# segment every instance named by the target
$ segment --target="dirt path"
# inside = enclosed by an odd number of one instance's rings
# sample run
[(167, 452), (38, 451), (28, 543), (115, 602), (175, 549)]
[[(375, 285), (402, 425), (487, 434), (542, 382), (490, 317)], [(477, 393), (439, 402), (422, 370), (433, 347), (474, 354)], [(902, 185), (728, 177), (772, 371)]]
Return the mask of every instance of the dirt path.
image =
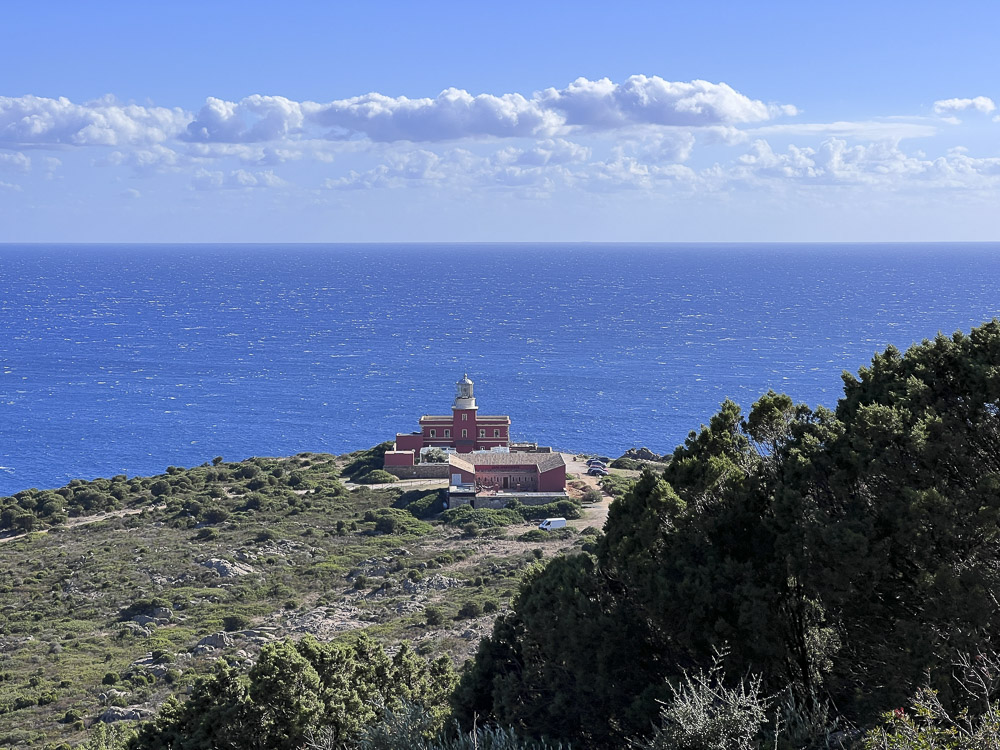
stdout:
[[(139, 514), (146, 510), (152, 510), (164, 507), (162, 504), (143, 508), (125, 509), (91, 516), (77, 517), (68, 519), (66, 523), (56, 527), (58, 529), (74, 528), (114, 518), (119, 518)], [(47, 528), (25, 533), (3, 532), (0, 536), (0, 544), (24, 538), (30, 533), (43, 534), (48, 533), (51, 529)]]
[(602, 493), (602, 499), (600, 503), (584, 504), (583, 518), (568, 521), (567, 525), (580, 529), (592, 526), (602, 530), (608, 517), (608, 509), (612, 498), (603, 493), (599, 485), (598, 477), (589, 476), (587, 472), (588, 468), (584, 460), (577, 460), (574, 454), (562, 453), (567, 465), (567, 474), (572, 474), (576, 476), (578, 481), (588, 487), (593, 487)]

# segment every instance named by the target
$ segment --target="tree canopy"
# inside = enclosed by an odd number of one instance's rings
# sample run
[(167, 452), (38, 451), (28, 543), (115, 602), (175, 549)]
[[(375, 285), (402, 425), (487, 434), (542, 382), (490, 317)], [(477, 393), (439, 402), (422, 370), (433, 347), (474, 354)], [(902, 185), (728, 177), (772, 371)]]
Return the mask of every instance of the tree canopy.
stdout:
[(946, 705), (952, 693), (951, 666), (960, 653), (980, 649), (995, 650), (1000, 633), (1000, 545), (1000, 323), (992, 321), (971, 332), (922, 342), (902, 354), (891, 346), (856, 375), (844, 374), (844, 395), (834, 411), (797, 405), (786, 395), (768, 392), (745, 414), (731, 401), (677, 449), (662, 475), (646, 471), (631, 491), (613, 504), (596, 555), (556, 560), (524, 582), (513, 612), (499, 620), (455, 694), (459, 716), (467, 720), (474, 714), (515, 726), (531, 736), (576, 740), (589, 747), (615, 747), (656, 720), (658, 699), (690, 669), (708, 669), (717, 651), (727, 649), (726, 670), (733, 679), (755, 673), (766, 691), (790, 690), (806, 711), (827, 703), (852, 720), (865, 721), (906, 702), (928, 678)]

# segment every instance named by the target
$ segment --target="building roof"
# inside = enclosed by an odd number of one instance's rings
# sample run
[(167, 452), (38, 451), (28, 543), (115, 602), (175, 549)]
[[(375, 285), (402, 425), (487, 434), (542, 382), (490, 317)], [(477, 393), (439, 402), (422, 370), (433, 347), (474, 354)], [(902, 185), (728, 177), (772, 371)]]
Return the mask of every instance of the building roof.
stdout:
[[(445, 421), (451, 424), (454, 420), (454, 415), (424, 415), (420, 417), (420, 422), (431, 421)], [(507, 415), (478, 415), (476, 418), (477, 421), (493, 421), (493, 420), (510, 422), (510, 417)]]
[(449, 464), (467, 471), (474, 472), (476, 466), (531, 465), (535, 465), (540, 473), (560, 467), (565, 467), (565, 461), (560, 453), (515, 453), (483, 452), (481, 453), (453, 454), (449, 455)]

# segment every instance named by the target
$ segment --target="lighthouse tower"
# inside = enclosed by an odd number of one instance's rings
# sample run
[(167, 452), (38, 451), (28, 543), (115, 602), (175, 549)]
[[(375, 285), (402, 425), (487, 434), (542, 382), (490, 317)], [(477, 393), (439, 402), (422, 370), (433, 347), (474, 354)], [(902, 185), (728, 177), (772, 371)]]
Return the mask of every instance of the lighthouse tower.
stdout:
[(473, 383), (466, 373), (463, 378), (456, 383), (456, 397), (453, 406), (453, 411), (466, 410), (478, 410), (473, 393)]

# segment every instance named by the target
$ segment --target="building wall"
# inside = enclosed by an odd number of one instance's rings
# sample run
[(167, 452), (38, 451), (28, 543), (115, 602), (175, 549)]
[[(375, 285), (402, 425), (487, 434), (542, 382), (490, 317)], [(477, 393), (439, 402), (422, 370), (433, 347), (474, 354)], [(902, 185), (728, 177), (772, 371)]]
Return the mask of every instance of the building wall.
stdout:
[(398, 451), (411, 451), (418, 453), (424, 444), (423, 437), (419, 434), (397, 434), (395, 449)]
[(566, 480), (566, 471), (565, 466), (560, 466), (541, 473), (539, 477), (538, 486), (538, 491), (545, 492), (561, 491), (565, 490)]
[(384, 466), (387, 470), (391, 467), (402, 467), (414, 465), (414, 451), (396, 451), (387, 451), (384, 456)]
[(484, 487), (515, 491), (519, 490), (527, 492), (534, 491), (538, 488), (538, 477), (537, 468), (532, 465), (519, 466), (515, 465), (508, 466), (476, 466), (476, 482)]

